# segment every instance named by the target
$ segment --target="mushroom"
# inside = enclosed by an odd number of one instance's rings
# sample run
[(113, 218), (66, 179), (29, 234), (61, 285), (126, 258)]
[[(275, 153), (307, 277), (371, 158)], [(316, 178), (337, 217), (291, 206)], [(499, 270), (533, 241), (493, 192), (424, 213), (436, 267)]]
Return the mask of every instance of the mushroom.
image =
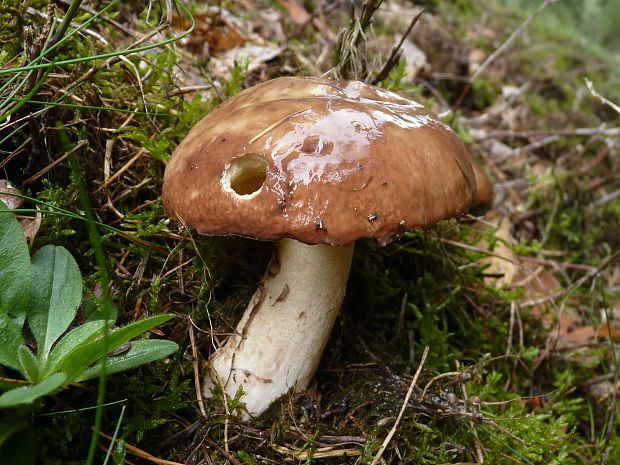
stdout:
[(242, 386), (247, 413), (258, 416), (275, 400), (291, 390), (305, 390), (316, 369), (344, 297), (355, 241), (360, 238), (374, 238), (383, 246), (411, 228), (430, 227), (436, 222), (465, 212), (475, 196), (475, 180), (466, 149), (455, 133), (431, 111), (394, 93), (356, 81), (334, 81), (312, 77), (282, 77), (252, 87), (231, 98), (200, 121), (175, 150), (164, 174), (163, 203), (169, 216), (194, 227), (201, 234), (243, 236), (263, 240), (277, 240), (275, 254), (233, 335), (210, 357), (210, 370), (205, 379), (205, 395), (215, 384), (221, 384), (228, 395), (234, 396)]
[(476, 182), (476, 203), (481, 204), (490, 204), (493, 199), (493, 186), (491, 181), (478, 162), (471, 156), (470, 161)]

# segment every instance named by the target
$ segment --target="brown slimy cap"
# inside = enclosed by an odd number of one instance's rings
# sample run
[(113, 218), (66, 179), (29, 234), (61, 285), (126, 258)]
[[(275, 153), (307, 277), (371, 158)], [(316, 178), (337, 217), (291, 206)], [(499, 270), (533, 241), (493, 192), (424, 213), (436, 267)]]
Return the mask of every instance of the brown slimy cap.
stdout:
[(475, 179), (465, 147), (454, 132), (433, 113), (419, 104), (387, 91), (357, 81), (333, 81), (320, 78), (285, 77), (268, 81), (246, 90), (227, 101), (200, 121), (177, 148), (166, 168), (164, 179), (163, 202), (168, 215), (195, 227), (200, 234), (237, 235), (267, 240), (289, 237), (310, 244), (347, 245), (362, 237), (375, 238), (382, 244), (409, 229), (431, 226), (439, 221), (465, 212), (475, 196)]
[(476, 182), (476, 189), (477, 191), (476, 202), (480, 204), (486, 204), (491, 202), (493, 198), (493, 186), (489, 178), (480, 165), (473, 157), (470, 160), (471, 164), (474, 174)]

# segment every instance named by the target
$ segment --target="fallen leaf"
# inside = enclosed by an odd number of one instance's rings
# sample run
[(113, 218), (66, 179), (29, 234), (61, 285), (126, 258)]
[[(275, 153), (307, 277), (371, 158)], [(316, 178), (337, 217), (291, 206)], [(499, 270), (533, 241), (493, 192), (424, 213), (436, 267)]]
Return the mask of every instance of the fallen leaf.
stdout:
[(277, 3), (283, 7), (287, 12), (294, 23), (298, 25), (302, 25), (306, 24), (311, 20), (311, 16), (304, 7), (298, 4), (293, 1), (283, 0), (277, 0)]
[(229, 78), (231, 72), (236, 64), (247, 67), (248, 72), (254, 71), (264, 63), (276, 57), (282, 52), (283, 48), (274, 45), (262, 40), (257, 36), (252, 38), (252, 41), (240, 46), (231, 49), (212, 57), (209, 63), (209, 70), (222, 78)]
[(596, 330), (596, 334), (598, 338), (606, 340), (610, 338), (615, 342), (620, 342), (620, 330), (615, 327), (616, 326), (611, 325), (609, 326), (605, 323), (600, 323)]
[[(25, 236), (29, 239), (30, 244), (32, 245), (41, 225), (42, 217), (41, 213), (39, 211), (34, 217), (30, 216), (22, 216), (18, 217), (20, 225), (23, 231)], [(37, 205), (37, 210), (40, 210)]]
[(513, 250), (507, 245), (515, 241), (510, 232), (511, 226), (509, 219), (496, 211), (492, 210), (485, 214), (484, 223), (480, 223), (481, 227), (485, 227), (486, 223), (496, 227), (495, 233), (496, 241), (494, 249), (491, 252), (489, 245), (485, 239), (481, 239), (476, 246), (483, 250), (487, 250), (493, 254), (481, 259), (481, 263), (490, 265), (485, 270), (485, 274), (495, 275), (498, 277), (485, 277), (484, 281), (488, 284), (500, 287), (507, 286), (513, 283), (518, 268), (515, 262), (515, 255)]
[(323, 38), (330, 42), (335, 42), (337, 39), (337, 35), (328, 27), (323, 13), (320, 9), (315, 13), (314, 17), (301, 5), (291, 0), (276, 0), (287, 12), (291, 19), (296, 25), (301, 26), (308, 24), (311, 24), (316, 31), (320, 33)]
[[(9, 209), (18, 209), (23, 203), (25, 199), (7, 194), (16, 194), (21, 195), (20, 191), (12, 186), (8, 180), (1, 179), (0, 182), (0, 200), (2, 200)], [(30, 244), (32, 244), (41, 224), (42, 216), (40, 212), (33, 216), (15, 215), (17, 218), (24, 234), (29, 240)], [(38, 205), (36, 210), (39, 210)]]
[(0, 199), (5, 203), (8, 208), (13, 209), (19, 208), (23, 202), (22, 198), (11, 195), (7, 195), (2, 193), (21, 194), (19, 190), (14, 188), (9, 182), (8, 180), (0, 179)]
[(595, 328), (589, 325), (574, 328), (574, 329), (558, 337), (556, 349), (572, 349), (584, 346), (588, 344), (594, 340), (596, 336)]
[[(208, 55), (228, 50), (245, 44), (249, 39), (244, 31), (243, 23), (232, 15), (229, 11), (223, 8), (211, 7), (205, 12), (194, 13), (195, 27), (193, 32), (185, 39), (183, 43), (186, 48), (193, 53), (199, 56)], [(172, 25), (180, 31), (189, 28), (189, 22), (186, 17), (174, 16)]]

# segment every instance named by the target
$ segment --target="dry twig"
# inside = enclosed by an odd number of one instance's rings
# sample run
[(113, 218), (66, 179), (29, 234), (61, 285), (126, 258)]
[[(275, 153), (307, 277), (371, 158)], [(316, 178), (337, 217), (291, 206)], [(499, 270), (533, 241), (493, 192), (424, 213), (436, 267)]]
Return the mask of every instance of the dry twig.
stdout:
[(400, 411), (394, 424), (371, 463), (371, 465), (375, 465), (378, 463), (392, 438), (396, 432), (410, 399), (424, 364), (430, 347), (426, 346), (416, 372), (407, 392)]

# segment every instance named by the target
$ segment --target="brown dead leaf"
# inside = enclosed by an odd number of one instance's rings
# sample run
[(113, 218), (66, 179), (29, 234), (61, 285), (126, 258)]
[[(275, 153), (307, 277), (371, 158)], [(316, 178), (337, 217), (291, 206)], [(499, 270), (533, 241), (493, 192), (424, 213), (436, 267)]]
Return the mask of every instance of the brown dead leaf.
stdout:
[(22, 205), (24, 199), (11, 195), (2, 194), (2, 193), (21, 194), (19, 190), (14, 188), (9, 182), (8, 180), (0, 179), (0, 198), (6, 205), (10, 209), (15, 209)]
[[(488, 243), (482, 238), (476, 246), (483, 250), (487, 250), (494, 254), (480, 260), (481, 262), (489, 265), (484, 272), (487, 274), (496, 275), (500, 277), (484, 277), (485, 283), (494, 285), (498, 287), (507, 286), (513, 283), (518, 266), (514, 263), (515, 255), (513, 251), (507, 244), (515, 242), (510, 232), (511, 226), (509, 219), (493, 209), (485, 214), (485, 222), (496, 227), (495, 236), (498, 240), (495, 245), (494, 249), (490, 251)], [(481, 227), (486, 227), (484, 223), (480, 223)]]
[[(24, 234), (29, 240), (30, 243), (32, 244), (41, 224), (42, 216), (40, 212), (33, 216), (16, 215)], [(2, 200), (9, 209), (17, 209), (22, 205), (24, 200), (22, 198), (11, 195), (5, 195), (8, 193), (21, 195), (20, 191), (12, 186), (8, 180), (0, 180), (0, 200)], [(39, 210), (38, 205), (36, 210)]]
[(556, 349), (575, 349), (593, 343), (600, 341), (607, 340), (611, 337), (614, 342), (620, 341), (620, 330), (612, 325), (609, 326), (605, 323), (601, 323), (596, 327), (589, 325), (582, 326), (574, 328), (570, 328), (565, 331), (560, 330), (560, 334), (557, 341)]
[(589, 325), (573, 328), (572, 330), (558, 337), (556, 349), (572, 349), (584, 346), (592, 342), (596, 336), (595, 328)]
[(285, 0), (277, 0), (277, 3), (283, 7), (287, 12), (294, 23), (298, 25), (302, 25), (307, 24), (311, 20), (311, 16), (304, 7), (298, 4), (293, 1)]
[(610, 338), (615, 342), (620, 342), (620, 330), (615, 327), (616, 326), (611, 325), (609, 326), (605, 323), (601, 323), (596, 329), (596, 334), (599, 339), (606, 340)]
[(282, 52), (283, 48), (274, 45), (264, 40), (257, 36), (253, 36), (251, 41), (241, 46), (235, 47), (213, 57), (211, 59), (209, 63), (209, 68), (211, 72), (224, 79), (228, 78), (236, 63), (243, 66), (247, 65), (247, 70), (250, 72), (255, 70), (261, 66), (266, 62), (278, 56)]
[[(18, 217), (20, 225), (23, 231), (25, 236), (29, 239), (31, 246), (39, 230), (41, 224), (42, 216), (39, 211), (34, 217), (30, 216), (22, 216)], [(39, 208), (37, 205), (37, 211)]]
[[(225, 51), (245, 44), (249, 39), (243, 31), (243, 24), (227, 10), (223, 8), (211, 7), (206, 12), (198, 13), (194, 13), (195, 24), (195, 28), (191, 35), (185, 40), (184, 44), (187, 49), (195, 55), (202, 56)], [(188, 20), (183, 16), (175, 16), (173, 19), (173, 26), (179, 30), (186, 30), (190, 25)]]
[[(521, 299), (527, 302), (544, 298), (558, 291), (562, 287), (555, 276), (554, 272), (545, 266), (529, 261), (521, 261), (523, 267), (514, 277), (513, 287), (524, 286), (524, 291)], [(575, 307), (571, 305), (566, 306), (564, 310), (556, 322), (555, 313), (551, 311), (550, 302), (546, 302), (533, 306), (530, 314), (539, 320), (543, 327), (549, 329), (554, 324), (559, 324), (559, 330), (561, 335), (569, 332), (570, 328), (580, 320)]]
[[(225, 8), (210, 7), (205, 13), (195, 13), (196, 27), (191, 36), (182, 43), (193, 54), (199, 57), (209, 57), (209, 71), (220, 78), (228, 79), (235, 65), (247, 66), (247, 70), (250, 72), (255, 70), (264, 63), (276, 57), (282, 52), (283, 48), (274, 44), (257, 34), (252, 32), (251, 24), (242, 21)], [(174, 17), (173, 25), (180, 30), (189, 26), (186, 19), (181, 17)]]

